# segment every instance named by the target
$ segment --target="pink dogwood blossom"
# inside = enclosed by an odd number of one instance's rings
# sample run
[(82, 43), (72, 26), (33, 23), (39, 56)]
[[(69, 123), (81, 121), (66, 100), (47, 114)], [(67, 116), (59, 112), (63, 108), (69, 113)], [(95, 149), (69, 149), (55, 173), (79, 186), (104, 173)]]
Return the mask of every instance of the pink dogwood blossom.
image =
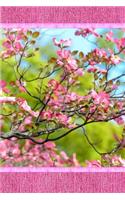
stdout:
[(98, 33), (97, 34), (93, 28), (83, 28), (82, 30), (82, 28), (78, 30), (75, 32), (75, 35), (80, 36), (81, 34), (82, 37), (86, 37), (91, 34), (92, 34), (97, 37), (101, 37), (100, 36)]
[(7, 88), (7, 84), (6, 81), (2, 80), (0, 80), (0, 88), (1, 94), (3, 92), (7, 94), (11, 91)]
[(0, 103), (11, 103), (16, 102), (16, 98), (15, 97), (11, 97), (3, 96), (4, 97), (0, 97)]
[(17, 101), (17, 103), (22, 110), (26, 111), (32, 115), (30, 116), (37, 117), (38, 117), (39, 113), (40, 112), (35, 111), (37, 112), (33, 111), (32, 111), (31, 107), (28, 105), (27, 101), (21, 98), (18, 98)]
[(25, 142), (24, 147), (21, 151), (16, 140), (10, 140), (12, 141), (3, 140), (5, 141), (0, 141), (0, 159), (2, 159), (2, 166), (7, 167), (21, 166), (26, 167), (26, 166), (31, 167), (48, 167), (46, 166), (55, 167), (61, 167), (65, 166), (69, 167), (73, 166), (75, 167), (79, 167), (80, 165), (76, 157), (74, 153), (70, 158), (66, 153), (62, 152), (58, 152), (56, 145), (52, 142), (49, 142), (45, 144), (42, 146), (36, 145), (34, 146), (32, 142), (28, 140)]
[(109, 94), (105, 93), (107, 92), (102, 91), (98, 93), (97, 92), (93, 90), (91, 93), (91, 97), (93, 98), (94, 102), (94, 104), (101, 105), (105, 107), (106, 108), (108, 108), (110, 104), (110, 98)]
[(111, 55), (110, 59), (110, 63), (115, 65), (120, 63), (121, 61), (120, 57), (113, 55)]
[(114, 42), (113, 33), (112, 31), (111, 31), (107, 33), (106, 36), (106, 40), (109, 41)]
[(61, 48), (68, 47), (71, 45), (71, 39), (67, 40), (60, 39), (62, 40), (58, 41), (57, 42), (56, 38), (53, 38), (53, 41), (54, 45)]

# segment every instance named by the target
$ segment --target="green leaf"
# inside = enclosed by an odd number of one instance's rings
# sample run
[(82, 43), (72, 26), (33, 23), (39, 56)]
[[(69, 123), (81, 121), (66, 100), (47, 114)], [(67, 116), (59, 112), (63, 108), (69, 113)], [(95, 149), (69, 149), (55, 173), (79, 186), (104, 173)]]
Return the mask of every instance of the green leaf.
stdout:
[(29, 43), (33, 45), (37, 42), (34, 40), (33, 40)]
[(78, 50), (74, 50), (73, 52), (72, 50), (72, 55), (76, 55), (78, 52)]
[(33, 38), (37, 38), (38, 37), (40, 33), (38, 32), (34, 32), (32, 35)]
[(28, 30), (27, 33), (28, 36), (31, 36), (32, 35), (32, 31)]
[(84, 56), (83, 52), (80, 52), (79, 55), (80, 58), (83, 58)]

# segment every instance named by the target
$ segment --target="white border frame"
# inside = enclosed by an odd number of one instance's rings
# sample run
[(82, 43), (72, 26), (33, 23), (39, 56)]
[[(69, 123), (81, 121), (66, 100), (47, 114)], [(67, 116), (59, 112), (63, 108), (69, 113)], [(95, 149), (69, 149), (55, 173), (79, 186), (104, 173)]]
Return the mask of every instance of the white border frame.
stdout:
[(125, 6), (125, 0), (1, 0), (0, 5), (1, 6)]

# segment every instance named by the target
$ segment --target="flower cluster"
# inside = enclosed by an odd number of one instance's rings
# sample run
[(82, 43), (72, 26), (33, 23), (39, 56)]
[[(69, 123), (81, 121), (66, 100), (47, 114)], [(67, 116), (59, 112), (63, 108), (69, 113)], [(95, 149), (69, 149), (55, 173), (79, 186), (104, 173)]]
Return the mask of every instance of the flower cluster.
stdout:
[(107, 155), (103, 156), (103, 157), (102, 161), (98, 160), (88, 161), (86, 161), (86, 166), (89, 167), (100, 167), (98, 168), (103, 167), (125, 167), (125, 159), (121, 158), (121, 156), (113, 155)]
[(85, 60), (86, 61), (88, 61), (90, 66), (93, 66), (97, 64), (106, 63), (108, 65), (116, 65), (120, 63), (122, 61), (120, 57), (119, 56), (114, 54), (114, 52), (111, 52), (113, 51), (109, 49), (109, 52), (107, 49), (107, 51), (103, 49), (99, 49), (97, 48), (95, 49), (86, 55)]
[(28, 112), (31, 116), (36, 117), (38, 117), (39, 112), (37, 112), (33, 111), (29, 105), (28, 104), (26, 100), (21, 98), (18, 98), (17, 100), (17, 104), (18, 104), (21, 110)]
[(55, 46), (62, 48), (65, 48), (70, 46), (71, 44), (71, 39), (67, 40), (60, 39), (62, 40), (58, 41), (57, 42), (56, 38), (53, 38), (53, 42)]
[(54, 120), (65, 127), (72, 128), (73, 128), (73, 125), (71, 123), (71, 118), (70, 118), (66, 115), (58, 112), (54, 112), (54, 113), (51, 111), (43, 111), (40, 116), (42, 119), (49, 121), (53, 121)]
[[(38, 145), (34, 145), (31, 141), (27, 140), (22, 148), (18, 141), (14, 139), (9, 141), (8, 140), (0, 141), (0, 160), (2, 164), (2, 166), (7, 167), (12, 167), (16, 166), (21, 167), (27, 167), (25, 166), (32, 167), (60, 167), (79, 167), (83, 165), (79, 163), (79, 162), (76, 157), (76, 154), (74, 154), (70, 157), (63, 151), (58, 151), (56, 146), (55, 143), (51, 142), (46, 143), (42, 146)], [(120, 156), (114, 155), (110, 155), (106, 154), (108, 155), (103, 156), (101, 161), (99, 160), (86, 161), (85, 166), (88, 167), (116, 167), (125, 167), (125, 160)]]
[(101, 37), (100, 36), (98, 33), (97, 34), (93, 28), (82, 28), (80, 29), (75, 32), (75, 35), (80, 36), (81, 34), (82, 37), (86, 37), (90, 35), (93, 35), (97, 37)]
[(4, 59), (6, 59), (17, 54), (22, 52), (24, 46), (23, 45), (21, 41), (21, 40), (25, 40), (26, 38), (26, 36), (23, 29), (21, 29), (21, 30), (17, 32), (15, 30), (14, 32), (6, 31), (6, 39), (3, 43), (3, 46), (5, 50), (2, 52), (1, 57)]
[[(68, 113), (67, 112), (73, 104), (77, 103), (79, 104), (83, 102), (85, 98), (86, 97), (78, 95), (74, 92), (72, 92), (68, 91), (66, 87), (65, 87), (57, 81), (53, 79), (51, 79), (48, 83), (48, 88), (50, 88), (51, 86), (52, 92), (54, 94), (50, 95), (49, 92), (46, 96), (46, 102), (48, 102), (48, 106), (47, 110), (42, 112), (41, 114), (41, 118), (50, 121), (55, 120), (59, 123), (66, 127), (71, 128), (75, 127), (75, 125), (72, 120)], [(49, 98), (49, 102), (48, 100)], [(51, 91), (50, 92), (51, 94)]]
[(122, 48), (122, 52), (125, 53), (125, 48), (124, 50), (125, 46), (125, 37), (119, 38), (115, 38), (114, 33), (111, 31), (107, 33), (106, 36), (106, 40), (115, 44), (118, 50), (121, 51)]
[(2, 95), (3, 92), (7, 94), (11, 91), (6, 87), (7, 85), (7, 84), (5, 80), (0, 80), (0, 94)]
[(6, 39), (5, 40), (2, 44), (4, 50), (1, 52), (0, 57), (1, 58), (4, 60), (14, 56), (21, 55), (25, 56), (26, 57), (30, 57), (30, 55), (32, 55), (30, 51), (30, 54), (27, 52), (26, 52), (28, 44), (30, 47), (33, 46), (36, 42), (35, 38), (36, 39), (39, 35), (39, 32), (35, 31), (36, 32), (28, 31), (30, 30), (27, 31), (23, 29), (17, 29), (13, 30), (9, 29), (5, 31), (5, 35)]
[(83, 69), (78, 67), (78, 65), (76, 59), (74, 59), (72, 55), (70, 50), (68, 50), (64, 49), (68, 46), (70, 46), (71, 42), (71, 40), (59, 40), (61, 41), (57, 42), (54, 37), (54, 44), (60, 48), (57, 52), (57, 56), (58, 56), (57, 60), (57, 64), (62, 67), (64, 68), (65, 73), (69, 74), (73, 74), (75, 76), (82, 76), (83, 74)]
[(80, 165), (77, 159), (76, 160), (76, 155), (74, 154), (70, 157), (63, 151), (58, 151), (55, 144), (53, 142), (49, 142), (45, 144), (42, 146), (38, 145), (34, 145), (31, 141), (27, 140), (24, 145), (22, 149), (19, 144), (16, 140), (7, 141), (9, 140), (3, 140), (5, 141), (0, 141), (0, 160), (2, 164), (2, 166), (7, 167), (11, 167), (15, 166), (26, 167), (26, 166), (31, 167), (49, 167), (47, 166), (54, 167), (71, 167), (71, 166), (75, 167), (79, 167)]
[(105, 93), (107, 92), (102, 91), (98, 93), (97, 92), (93, 90), (91, 93), (91, 97), (93, 98), (94, 105), (100, 105), (104, 107), (105, 109), (109, 108), (110, 102), (110, 98), (109, 94)]

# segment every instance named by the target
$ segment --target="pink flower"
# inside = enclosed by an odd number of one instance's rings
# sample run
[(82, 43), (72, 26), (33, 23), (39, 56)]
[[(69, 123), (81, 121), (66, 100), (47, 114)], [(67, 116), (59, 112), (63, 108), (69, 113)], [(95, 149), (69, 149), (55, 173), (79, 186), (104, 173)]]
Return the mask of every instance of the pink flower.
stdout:
[[(78, 67), (75, 59), (70, 56), (67, 60), (67, 64), (65, 66), (69, 71), (73, 71), (72, 70), (74, 71), (75, 69), (77, 72), (77, 67)], [(81, 70), (80, 73), (81, 75)]]
[(112, 84), (111, 88), (113, 89), (111, 90), (116, 90), (118, 87), (118, 85), (114, 84)]
[(18, 144), (16, 144), (12, 150), (11, 149), (11, 154), (12, 152), (13, 156), (18, 157), (20, 154), (20, 150)]
[(26, 91), (25, 87), (24, 87), (26, 83), (25, 82), (21, 82), (21, 83), (17, 80), (16, 79), (16, 84), (21, 92), (26, 92)]
[(24, 123), (26, 125), (28, 125), (32, 123), (32, 118), (33, 117), (29, 116), (25, 118)]
[(58, 58), (57, 59), (57, 64), (65, 68), (63, 69), (65, 70), (69, 73), (72, 73), (75, 77), (80, 76), (84, 75), (83, 74), (83, 69), (78, 67), (77, 60), (73, 58), (75, 57), (72, 56), (72, 54), (70, 50), (61, 49), (57, 51)]
[(50, 111), (43, 111), (41, 114), (41, 118), (44, 119), (51, 120), (53, 116), (52, 112)]
[(29, 116), (28, 117), (27, 116), (19, 127), (19, 131), (23, 132), (24, 130), (25, 132), (25, 126), (30, 125), (32, 125), (32, 118), (33, 117)]
[(6, 81), (2, 80), (0, 80), (0, 88), (2, 88), (6, 87)]
[(102, 57), (106, 57), (107, 54), (105, 50), (103, 49), (96, 49), (98, 48), (94, 49), (93, 53), (97, 56), (99, 56), (101, 58)]
[(122, 110), (124, 106), (123, 102), (122, 101), (118, 101), (117, 103), (118, 109)]
[(1, 114), (0, 116), (0, 132), (1, 132), (4, 124), (4, 120), (2, 119), (4, 118)]
[(72, 92), (72, 93), (68, 95), (69, 100), (72, 101), (76, 101), (77, 99), (78, 98), (76, 93)]
[(119, 117), (114, 120), (120, 125), (123, 125), (125, 122), (123, 118), (124, 117)]
[(119, 57), (115, 55), (111, 55), (110, 59), (110, 63), (115, 65), (120, 63), (121, 61), (120, 57)]
[(44, 144), (44, 147), (48, 149), (54, 149), (56, 147), (55, 143), (51, 142), (48, 142)]
[(37, 112), (33, 111), (32, 111), (31, 107), (28, 105), (26, 100), (19, 98), (17, 100), (17, 104), (19, 105), (22, 110), (26, 111), (32, 115), (30, 116), (37, 117), (38, 117), (39, 113), (40, 112), (35, 111)]
[(53, 38), (54, 45), (60, 47), (60, 48), (69, 47), (71, 44), (71, 39), (67, 40), (63, 40), (62, 38), (59, 42), (55, 39), (57, 38)]
[(4, 93), (8, 94), (10, 91), (6, 86), (6, 84), (7, 86), (6, 81), (2, 80), (0, 80), (0, 91), (4, 92)]
[[(69, 72), (74, 72), (74, 70), (77, 71), (77, 67), (78, 68), (76, 60), (72, 57), (71, 52), (68, 50), (63, 50), (65, 49), (57, 51), (57, 53), (59, 57), (57, 60), (57, 64), (60, 64), (58, 65), (63, 66), (64, 64), (64, 66), (67, 70)], [(81, 68), (78, 72), (78, 74), (82, 75), (81, 74)]]
[(89, 63), (89, 65), (93, 66), (98, 63), (92, 60), (90, 60)]
[(92, 90), (91, 95), (91, 96), (94, 100), (94, 103), (100, 105), (105, 106), (103, 107), (108, 108), (110, 104), (110, 98), (109, 94), (105, 93), (107, 92), (102, 91), (98, 93), (95, 92), (97, 91)]
[(11, 103), (16, 102), (16, 98), (14, 97), (9, 97), (3, 96), (5, 97), (0, 97), (0, 103)]
[(59, 50), (58, 49), (57, 54), (61, 59), (68, 59), (71, 54), (72, 53), (68, 50), (67, 50), (61, 49), (63, 50)]
[(113, 36), (113, 32), (111, 30), (110, 32), (106, 34), (106, 40), (109, 41), (114, 42)]
[(23, 47), (22, 46), (20, 42), (16, 42), (15, 41), (14, 46), (17, 51), (21, 51)]
[(125, 36), (124, 38), (116, 39), (115, 38), (115, 42), (116, 44), (118, 49), (121, 50), (119, 49), (124, 48), (125, 44)]
[(79, 76), (83, 76), (84, 74), (83, 69), (82, 68), (78, 68), (80, 69), (76, 70), (76, 74)]
[(92, 66), (87, 69), (87, 70), (90, 74), (91, 72), (94, 73), (98, 72), (102, 74), (106, 74), (108, 72), (104, 69), (99, 69), (101, 68), (94, 66)]
[(10, 33), (7, 34), (7, 36), (10, 41), (14, 41), (16, 38), (15, 39), (15, 34), (14, 34), (10, 32)]
[(90, 112), (93, 113), (94, 113), (96, 109), (96, 105), (91, 105), (90, 108)]
[(69, 159), (67, 155), (64, 151), (61, 151), (60, 154), (64, 160), (68, 160)]
[(7, 48), (11, 48), (12, 44), (10, 41), (11, 40), (7, 40), (3, 42), (3, 46)]
[(113, 166), (118, 166), (125, 167), (125, 160), (123, 159), (119, 156), (116, 155), (112, 157), (111, 160)]
[(101, 164), (102, 163), (98, 160), (93, 160), (95, 161), (86, 161), (87, 167), (102, 167)]
[(6, 50), (2, 51), (1, 56), (3, 59), (6, 59), (17, 54), (21, 53), (23, 48), (23, 43), (26, 37), (26, 35), (24, 31), (23, 30), (19, 30), (14, 33), (10, 31), (12, 30), (8, 30), (6, 33), (6, 37), (7, 39), (3, 42), (3, 46), (5, 49)]
[(59, 60), (58, 58), (57, 60), (57, 64), (61, 66), (63, 66), (64, 65), (63, 61)]
[(87, 71), (89, 72), (93, 72), (94, 73), (98, 71), (100, 69), (98, 67), (92, 66), (88, 68)]
[(74, 166), (76, 167), (80, 167), (80, 165), (76, 157), (76, 155), (77, 154), (73, 153), (71, 160)]
[(58, 113), (57, 112), (56, 117), (60, 123), (65, 124), (67, 124), (69, 120), (69, 119), (66, 115)]
[(56, 147), (56, 146), (53, 142), (49, 142), (44, 144), (44, 148), (38, 145), (32, 145), (34, 144), (30, 141), (28, 139), (24, 145), (24, 148), (20, 150), (20, 148), (17, 140), (13, 140), (7, 141), (9, 140), (4, 140), (0, 142), (0, 155), (2, 159), (4, 159), (3, 165), (1, 166), (7, 167), (18, 166), (27, 166), (34, 167), (38, 166), (45, 167), (49, 167), (54, 166), (52, 167), (63, 166), (80, 166), (80, 165), (76, 158), (76, 156), (74, 153), (72, 157), (68, 157), (68, 155), (64, 152), (59, 152)]
[(9, 58), (10, 57), (14, 55), (15, 55), (15, 54), (14, 50), (10, 49), (9, 49), (5, 51), (2, 51), (1, 56), (3, 59)]
[(48, 86), (54, 90), (56, 90), (59, 86), (58, 80), (57, 82), (55, 79), (51, 79), (48, 83)]
[(0, 155), (3, 159), (6, 155), (7, 153), (7, 147), (5, 143), (3, 142), (5, 141), (0, 141)]
[(24, 39), (25, 34), (25, 30), (21, 29), (22, 30), (18, 30), (16, 38), (17, 41), (20, 40)]
[(103, 69), (101, 69), (98, 71), (102, 74), (106, 74), (107, 72), (107, 70)]
[(92, 34), (97, 37), (100, 37), (100, 35), (94, 31), (95, 30), (91, 28), (87, 28), (83, 29), (85, 28), (81, 29), (83, 28), (80, 29), (75, 32), (75, 35), (80, 36), (80, 35), (84, 37), (86, 37), (91, 34)]
[(70, 124), (70, 118), (67, 116), (61, 113), (55, 113), (54, 116), (56, 119), (57, 121), (58, 119), (58, 122), (66, 127), (73, 128), (74, 125), (72, 124)]

